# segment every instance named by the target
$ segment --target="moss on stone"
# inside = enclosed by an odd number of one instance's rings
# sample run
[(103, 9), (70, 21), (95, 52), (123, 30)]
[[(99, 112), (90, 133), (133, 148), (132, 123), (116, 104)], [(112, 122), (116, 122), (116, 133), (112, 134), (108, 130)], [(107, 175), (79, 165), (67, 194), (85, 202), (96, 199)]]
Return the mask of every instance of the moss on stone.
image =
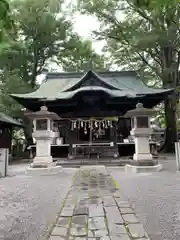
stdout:
[(120, 188), (120, 187), (117, 181), (113, 178), (112, 177), (113, 186), (114, 184), (115, 188), (119, 190)]

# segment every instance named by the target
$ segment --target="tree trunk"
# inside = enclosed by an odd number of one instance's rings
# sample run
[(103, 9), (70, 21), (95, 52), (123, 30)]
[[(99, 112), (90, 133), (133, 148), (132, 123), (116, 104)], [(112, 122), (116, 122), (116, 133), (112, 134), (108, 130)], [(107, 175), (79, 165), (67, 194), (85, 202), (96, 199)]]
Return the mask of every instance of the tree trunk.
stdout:
[[(176, 91), (175, 91), (165, 99), (164, 104), (165, 120), (166, 124), (165, 137), (165, 142), (163, 147), (163, 151), (167, 153), (171, 153), (174, 152), (175, 148), (174, 146), (174, 142), (176, 142), (178, 138), (177, 129), (177, 100)], [(166, 46), (162, 48), (162, 75), (163, 87), (167, 89), (170, 88), (176, 88), (177, 84), (177, 76), (178, 68), (176, 62), (175, 52), (173, 47), (169, 46)]]
[(177, 126), (176, 105), (176, 97), (175, 92), (174, 94), (168, 97), (164, 102), (166, 127), (165, 134), (165, 142), (163, 148), (163, 152), (170, 153), (174, 152), (174, 142), (176, 142), (178, 138), (177, 130)]
[(33, 127), (31, 122), (28, 118), (24, 116), (24, 119), (23, 117), (25, 127), (24, 129), (24, 133), (26, 140), (26, 147), (27, 147), (33, 144), (32, 131)]

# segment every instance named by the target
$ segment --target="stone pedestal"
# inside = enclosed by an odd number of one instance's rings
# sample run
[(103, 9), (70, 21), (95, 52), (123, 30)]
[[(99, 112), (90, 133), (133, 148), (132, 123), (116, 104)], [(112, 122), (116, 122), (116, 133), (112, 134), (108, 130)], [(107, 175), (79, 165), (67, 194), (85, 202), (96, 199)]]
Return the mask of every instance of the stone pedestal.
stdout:
[(0, 177), (4, 177), (7, 176), (8, 168), (8, 163), (9, 153), (9, 149), (5, 148), (0, 148)]
[(37, 131), (33, 133), (33, 136), (36, 140), (36, 155), (33, 161), (33, 166), (31, 167), (42, 166), (46, 167), (53, 162), (53, 160), (51, 154), (51, 143), (53, 136), (53, 132), (50, 130), (44, 130), (42, 131)]
[(143, 104), (139, 103), (136, 105), (136, 109), (131, 110), (127, 112), (126, 117), (131, 117), (132, 121), (132, 127), (131, 134), (133, 137), (135, 145), (135, 153), (133, 157), (134, 163), (131, 165), (129, 164), (125, 166), (125, 171), (128, 172), (137, 173), (152, 172), (156, 172), (161, 170), (162, 169), (162, 165), (157, 163), (153, 161), (153, 157), (151, 153), (150, 152), (150, 145), (149, 141), (150, 137), (151, 136), (153, 131), (151, 127), (150, 126), (150, 117), (156, 113), (153, 109), (148, 109), (143, 107)]
[(128, 173), (148, 173), (157, 172), (161, 171), (163, 167), (162, 168), (162, 164), (158, 164), (153, 166), (136, 166), (127, 164), (126, 166), (125, 164), (125, 172)]
[(135, 161), (148, 160), (153, 160), (153, 157), (151, 153), (150, 153), (149, 136), (151, 135), (152, 131), (152, 129), (144, 128), (136, 128), (131, 131), (131, 135), (134, 137), (135, 147), (135, 153), (133, 157), (133, 158)]
[[(48, 164), (47, 167), (39, 167), (36, 165), (29, 165), (31, 166), (26, 169), (26, 174), (30, 176), (42, 176), (53, 175), (58, 174), (62, 171), (62, 167), (60, 166), (56, 166), (56, 164), (52, 163), (53, 164)], [(35, 167), (36, 166), (38, 167)]]
[(28, 175), (34, 176), (35, 175), (52, 175), (57, 174), (61, 172), (62, 168), (61, 166), (57, 166), (55, 165), (57, 164), (53, 163), (53, 159), (51, 155), (51, 142), (54, 135), (52, 131), (50, 130), (43, 130), (39, 131), (35, 131), (33, 134), (33, 136), (36, 140), (36, 155), (33, 160), (33, 163), (27, 168), (26, 173)]
[(36, 155), (34, 159), (33, 158), (33, 163), (28, 168), (26, 172), (29, 175), (45, 175), (56, 174), (60, 172), (62, 168), (61, 166), (56, 166), (51, 155), (51, 146), (52, 140), (54, 137), (53, 124), (54, 124), (53, 120), (58, 120), (59, 118), (55, 113), (49, 112), (45, 106), (42, 106), (40, 111), (33, 113), (27, 115), (33, 119), (33, 123), (34, 129), (33, 136), (36, 140)]

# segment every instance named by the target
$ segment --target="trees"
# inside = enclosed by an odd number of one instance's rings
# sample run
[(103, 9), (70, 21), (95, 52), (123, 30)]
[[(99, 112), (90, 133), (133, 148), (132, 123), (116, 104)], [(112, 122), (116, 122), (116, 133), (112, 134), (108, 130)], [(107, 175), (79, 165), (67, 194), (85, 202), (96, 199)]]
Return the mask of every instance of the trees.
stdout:
[(11, 3), (12, 14), (15, 24), (15, 30), (11, 34), (14, 40), (11, 45), (6, 46), (1, 50), (0, 57), (0, 68), (2, 69), (5, 67), (9, 72), (15, 69), (18, 69), (20, 77), (29, 84), (30, 84), (33, 90), (36, 86), (36, 77), (41, 74), (45, 66), (55, 61), (62, 69), (74, 68), (77, 70), (83, 68), (83, 61), (88, 59), (90, 55), (100, 66), (105, 61), (93, 51), (90, 41), (84, 41), (73, 31), (73, 27), (71, 22), (62, 8), (63, 1), (55, 0), (41, 0), (37, 1), (33, 0), (16, 0)]
[(68, 72), (75, 71), (86, 71), (90, 69), (88, 68), (92, 68), (98, 70), (103, 70), (106, 68), (105, 63), (105, 57), (99, 55), (93, 50), (92, 46), (92, 42), (88, 40), (86, 40), (82, 41), (77, 35), (76, 40), (72, 39), (73, 40), (69, 41), (68, 46), (65, 50), (64, 48), (63, 55), (64, 56), (62, 59), (62, 55), (58, 56), (58, 60), (60, 57), (60, 62), (64, 70)]
[[(145, 74), (150, 73), (153, 78), (154, 76), (159, 84), (160, 81), (164, 88), (175, 88), (179, 83), (179, 79), (180, 49), (180, 30), (179, 26), (180, 20), (180, 3), (176, 0), (166, 0), (162, 1), (156, 0), (123, 0), (101, 1), (94, 0), (90, 1), (86, 0), (79, 0), (80, 7), (84, 12), (95, 15), (101, 21), (101, 31), (95, 32), (95, 35), (99, 37), (107, 40), (107, 45), (106, 49), (111, 52), (113, 61), (118, 64), (121, 64), (125, 66), (131, 61), (132, 67), (139, 67)], [(177, 138), (176, 109), (177, 97), (175, 92), (165, 100), (164, 104), (165, 108), (166, 132), (165, 149), (167, 152), (171, 152), (174, 146), (174, 142)]]
[[(102, 68), (104, 64), (103, 58), (94, 53), (90, 41), (84, 41), (79, 37), (77, 33), (73, 32), (73, 26), (67, 15), (63, 9), (63, 1), (55, 0), (14, 0), (10, 2), (11, 10), (11, 17), (13, 20), (13, 27), (5, 31), (3, 43), (0, 46), (0, 76), (1, 82), (0, 107), (1, 111), (6, 111), (8, 114), (19, 117), (24, 117), (20, 109), (22, 107), (9, 97), (9, 93), (22, 93), (34, 91), (37, 87), (37, 78), (44, 70), (47, 67), (54, 62), (62, 69), (68, 70), (72, 69), (77, 71), (85, 68), (84, 63), (91, 55), (98, 66)], [(27, 126), (25, 129), (25, 133), (28, 144), (32, 141), (30, 128), (29, 130), (27, 119), (24, 119)], [(6, 21), (8, 17), (4, 17), (4, 21)], [(9, 6), (8, 6), (7, 11), (9, 11)]]
[(2, 39), (3, 31), (5, 29), (10, 29), (12, 26), (12, 21), (10, 15), (10, 10), (8, 1), (4, 0), (0, 0), (0, 39)]

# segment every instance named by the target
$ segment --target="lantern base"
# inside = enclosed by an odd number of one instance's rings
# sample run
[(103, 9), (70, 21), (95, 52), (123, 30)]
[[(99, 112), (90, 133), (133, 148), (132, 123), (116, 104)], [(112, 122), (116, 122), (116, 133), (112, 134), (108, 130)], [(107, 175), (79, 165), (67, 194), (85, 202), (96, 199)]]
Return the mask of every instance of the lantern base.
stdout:
[(32, 162), (31, 167), (41, 166), (44, 167), (42, 166), (46, 167), (47, 165), (54, 164), (53, 161), (53, 160), (52, 156), (35, 156), (33, 160), (33, 164)]
[(145, 160), (143, 161), (148, 160), (153, 160), (153, 158), (152, 154), (148, 153), (137, 153), (139, 154), (135, 153), (133, 156), (133, 160), (138, 161)]
[(158, 164), (153, 166), (139, 166), (131, 165), (127, 164), (126, 166), (125, 164), (125, 172), (128, 173), (149, 173), (158, 172), (162, 170), (163, 169), (162, 164)]
[(53, 175), (58, 174), (62, 171), (62, 167), (61, 166), (57, 166), (53, 163), (49, 164), (40, 164), (32, 163), (26, 170), (26, 174), (30, 176), (38, 176)]

